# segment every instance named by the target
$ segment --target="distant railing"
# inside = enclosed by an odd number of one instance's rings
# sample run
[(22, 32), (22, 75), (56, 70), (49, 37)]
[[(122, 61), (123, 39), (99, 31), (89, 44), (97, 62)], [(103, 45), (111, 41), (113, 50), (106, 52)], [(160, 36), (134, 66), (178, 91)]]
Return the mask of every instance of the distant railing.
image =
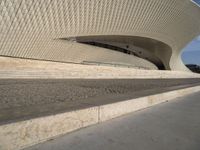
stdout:
[(136, 66), (129, 64), (119, 63), (109, 62), (105, 62), (91, 61), (82, 61), (82, 64), (87, 65), (93, 65), (104, 66), (108, 66), (119, 67), (130, 68), (141, 69), (150, 70), (150, 68), (141, 66)]

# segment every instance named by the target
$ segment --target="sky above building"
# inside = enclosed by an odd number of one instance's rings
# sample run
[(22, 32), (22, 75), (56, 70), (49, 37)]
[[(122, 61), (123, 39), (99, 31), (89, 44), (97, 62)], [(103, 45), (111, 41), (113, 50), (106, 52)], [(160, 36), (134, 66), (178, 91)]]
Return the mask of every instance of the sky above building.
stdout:
[(200, 0), (192, 0), (192, 3), (193, 1), (196, 5), (200, 6)]
[(187, 64), (195, 64), (200, 65), (200, 36), (196, 38), (183, 49), (182, 58), (184, 63)]

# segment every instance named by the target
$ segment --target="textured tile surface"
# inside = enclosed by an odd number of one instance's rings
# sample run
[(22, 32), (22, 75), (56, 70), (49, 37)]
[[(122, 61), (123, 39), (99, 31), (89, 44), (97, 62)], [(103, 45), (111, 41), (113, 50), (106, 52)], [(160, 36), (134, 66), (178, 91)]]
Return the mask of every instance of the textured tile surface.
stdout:
[[(77, 36), (100, 35), (124, 35), (148, 37), (164, 42), (171, 47), (173, 51), (170, 65), (172, 69), (184, 68), (181, 62), (177, 60), (179, 57), (179, 51), (190, 41), (200, 33), (200, 20), (198, 19), (200, 15), (200, 9), (189, 0), (120, 0), (91, 0), (32, 0), (0, 0), (0, 55), (20, 57), (69, 62), (81, 62), (85, 60), (90, 60), (113, 59), (117, 61), (123, 61), (129, 58), (115, 52), (111, 52), (97, 47), (94, 54), (94, 47), (83, 45), (73, 42), (58, 40), (60, 38), (64, 38)], [(133, 58), (132, 63), (141, 63), (148, 64), (141, 60), (137, 61), (133, 61), (137, 58)]]

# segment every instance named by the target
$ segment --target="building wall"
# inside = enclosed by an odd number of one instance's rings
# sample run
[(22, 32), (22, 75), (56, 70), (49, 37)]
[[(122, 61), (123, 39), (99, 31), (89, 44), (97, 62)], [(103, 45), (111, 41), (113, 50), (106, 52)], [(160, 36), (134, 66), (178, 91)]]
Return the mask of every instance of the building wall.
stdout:
[(124, 36), (114, 35), (110, 36), (106, 35), (108, 36), (84, 36), (71, 38), (65, 39), (68, 40), (72, 40), (81, 43), (83, 43), (99, 47), (103, 47), (124, 53), (136, 56), (140, 58), (142, 58), (151, 62), (156, 65), (159, 69), (165, 70), (169, 70), (170, 69), (169, 64), (169, 60), (171, 56), (172, 52), (171, 48), (167, 45), (161, 42), (148, 38), (140, 37), (128, 36)]
[[(156, 52), (164, 60), (169, 62), (170, 69), (175, 70), (187, 70), (180, 58), (181, 49), (190, 41), (195, 37), (200, 34), (200, 8), (194, 4), (189, 0), (105, 0), (24, 0), (0, 0), (0, 56), (6, 56), (32, 58), (37, 59), (69, 62), (71, 61), (78, 62), (83, 59), (104, 60), (106, 54), (104, 50), (99, 50), (97, 51), (91, 47), (86, 50), (79, 44), (74, 42), (59, 40), (60, 38), (64, 38), (80, 36), (103, 35), (112, 35), (135, 36), (146, 37), (158, 40), (166, 44), (172, 49), (172, 53), (170, 59), (165, 59), (165, 49), (157, 49)], [(107, 59), (112, 59), (112, 55), (116, 55), (118, 54), (106, 55)]]

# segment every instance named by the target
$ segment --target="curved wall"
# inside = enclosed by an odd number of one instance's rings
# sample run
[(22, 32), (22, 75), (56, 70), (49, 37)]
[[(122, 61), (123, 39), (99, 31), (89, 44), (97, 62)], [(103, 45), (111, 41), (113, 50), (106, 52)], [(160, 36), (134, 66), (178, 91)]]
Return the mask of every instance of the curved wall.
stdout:
[(104, 36), (88, 36), (74, 37), (66, 39), (67, 40), (73, 40), (77, 42), (82, 43), (93, 45), (102, 47), (101, 46), (101, 44), (111, 45), (105, 48), (110, 49), (112, 49), (112, 46), (116, 47), (117, 52), (118, 48), (122, 48), (122, 50), (119, 49), (119, 51), (142, 58), (151, 62), (156, 65), (159, 69), (165, 70), (169, 70), (170, 69), (169, 65), (169, 61), (171, 57), (172, 53), (172, 48), (167, 45), (166, 44), (156, 40), (148, 38), (141, 37), (127, 36), (111, 35), (113, 36), (108, 35)]
[[(96, 53), (91, 47), (90, 51), (82, 47), (83, 45), (74, 42), (58, 40), (64, 38), (80, 36), (113, 35), (134, 36), (138, 36), (150, 38), (163, 42), (172, 49), (172, 54), (169, 61), (163, 54), (166, 54), (166, 49), (157, 49), (157, 55), (160, 55), (163, 60), (168, 62), (170, 69), (175, 70), (187, 70), (180, 58), (181, 49), (190, 41), (195, 37), (200, 34), (200, 8), (189, 0), (90, 0), (38, 0), (2, 0), (0, 3), (0, 55), (5, 56), (20, 57), (68, 62), (70, 61), (77, 62), (86, 58), (100, 59), (104, 57), (105, 55), (99, 51), (102, 55), (94, 54)], [(112, 57), (110, 54), (107, 59)]]

